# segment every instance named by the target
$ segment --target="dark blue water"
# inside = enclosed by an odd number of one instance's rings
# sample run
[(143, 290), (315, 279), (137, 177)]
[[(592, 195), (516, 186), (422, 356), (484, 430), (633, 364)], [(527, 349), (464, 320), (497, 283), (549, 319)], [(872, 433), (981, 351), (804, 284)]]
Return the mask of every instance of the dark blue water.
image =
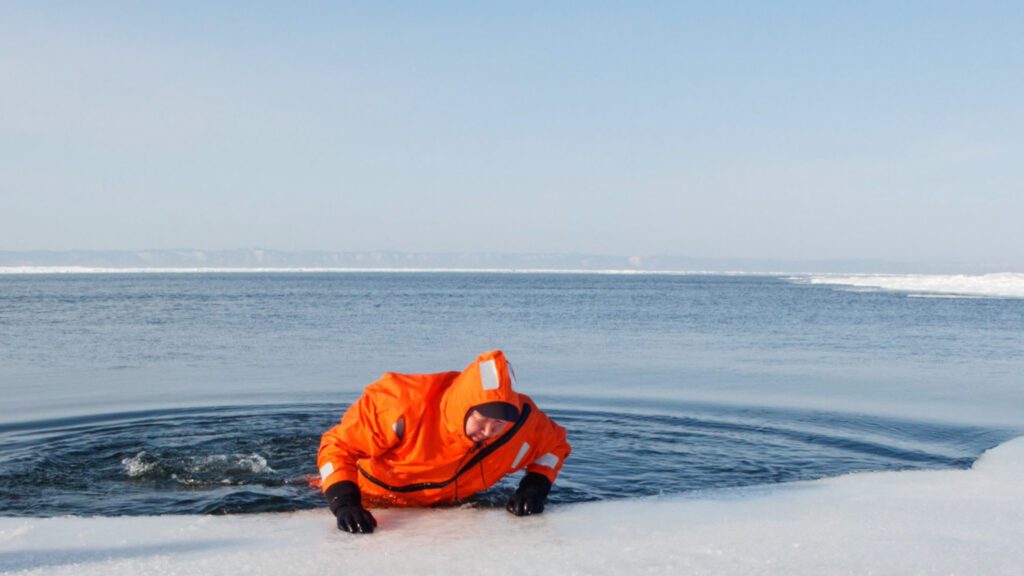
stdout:
[[(320, 434), (345, 407), (326, 404), (159, 410), (0, 426), (3, 441), (0, 515), (100, 515), (285, 511), (322, 506), (322, 496), (308, 482), (317, 475), (313, 460)], [(550, 499), (559, 503), (679, 493), (702, 489), (810, 479), (856, 471), (967, 467), (981, 451), (1008, 438), (1008, 431), (976, 427), (921, 424), (838, 414), (680, 404), (659, 407), (657, 415), (640, 405), (626, 411), (621, 403), (616, 409), (552, 409), (551, 416), (567, 427), (574, 449)], [(467, 500), (476, 506), (502, 505), (515, 486), (510, 478), (503, 483)]]
[[(884, 292), (851, 292), (774, 277), (517, 274), (241, 274), (0, 276), (0, 515), (224, 513), (301, 509), (321, 505), (319, 494), (308, 485), (320, 433), (339, 418), (344, 406), (383, 371), (425, 372), (459, 369), (484, 350), (502, 347), (515, 366), (520, 389), (534, 396), (569, 432), (574, 449), (551, 500), (564, 503), (816, 478), (856, 471), (965, 467), (986, 449), (1019, 433), (1024, 419), (1024, 301), (1011, 299), (925, 299)], [(472, 498), (477, 506), (501, 503), (512, 481)]]

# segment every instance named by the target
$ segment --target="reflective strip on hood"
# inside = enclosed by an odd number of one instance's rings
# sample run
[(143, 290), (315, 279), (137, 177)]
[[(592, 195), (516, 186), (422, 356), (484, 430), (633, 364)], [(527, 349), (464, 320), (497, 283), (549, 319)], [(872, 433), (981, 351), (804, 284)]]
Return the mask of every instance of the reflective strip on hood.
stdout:
[(481, 381), (482, 390), (495, 390), (499, 388), (500, 384), (500, 379), (496, 365), (493, 359), (479, 363), (479, 370)]

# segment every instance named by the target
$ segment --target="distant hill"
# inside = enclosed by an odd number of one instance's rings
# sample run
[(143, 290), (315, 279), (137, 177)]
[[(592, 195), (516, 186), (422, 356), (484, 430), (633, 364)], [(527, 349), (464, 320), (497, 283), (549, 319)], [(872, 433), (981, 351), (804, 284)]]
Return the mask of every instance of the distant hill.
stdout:
[(783, 273), (979, 273), (995, 271), (982, 266), (896, 262), (871, 260), (785, 260), (704, 258), (681, 256), (633, 256), (629, 257), (583, 254), (423, 253), (387, 251), (369, 252), (287, 251), (254, 249), (217, 250), (182, 249), (178, 250), (105, 251), (0, 251), (0, 267), (40, 267), (122, 269), (346, 269), (373, 270), (594, 270)]

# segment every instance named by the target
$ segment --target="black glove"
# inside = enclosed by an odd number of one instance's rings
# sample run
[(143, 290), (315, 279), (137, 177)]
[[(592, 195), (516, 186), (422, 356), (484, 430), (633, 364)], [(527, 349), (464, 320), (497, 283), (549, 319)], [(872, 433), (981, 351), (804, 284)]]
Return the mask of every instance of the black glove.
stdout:
[(330, 486), (325, 493), (330, 508), (337, 520), (338, 529), (353, 533), (372, 533), (377, 524), (377, 522), (370, 512), (362, 507), (360, 490), (353, 481), (342, 481)]
[(550, 480), (544, 475), (537, 473), (527, 473), (521, 481), (517, 490), (510, 498), (505, 508), (515, 516), (520, 516), (543, 513), (544, 503), (552, 485)]

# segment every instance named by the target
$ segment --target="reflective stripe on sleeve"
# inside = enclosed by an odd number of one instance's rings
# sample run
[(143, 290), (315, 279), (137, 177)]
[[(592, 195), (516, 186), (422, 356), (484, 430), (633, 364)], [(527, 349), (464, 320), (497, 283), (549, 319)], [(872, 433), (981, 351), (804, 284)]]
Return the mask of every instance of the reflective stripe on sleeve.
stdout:
[(514, 470), (518, 466), (523, 457), (525, 456), (531, 446), (528, 443), (524, 442), (511, 466)]
[(559, 461), (558, 457), (552, 453), (547, 453), (539, 458), (533, 462), (534, 465), (547, 467), (551, 468), (555, 468)]
[(329, 476), (335, 471), (333, 464), (329, 462), (320, 467), (320, 475), (322, 480), (326, 481)]

